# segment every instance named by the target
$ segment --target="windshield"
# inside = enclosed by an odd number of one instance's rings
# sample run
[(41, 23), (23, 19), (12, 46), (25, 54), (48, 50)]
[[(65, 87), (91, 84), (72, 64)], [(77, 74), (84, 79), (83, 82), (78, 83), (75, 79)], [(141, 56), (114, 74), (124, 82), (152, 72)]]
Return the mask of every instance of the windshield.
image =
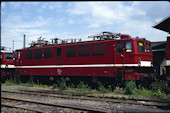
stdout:
[(11, 53), (6, 53), (6, 59), (13, 59), (13, 54)]
[(17, 51), (15, 51), (15, 58), (17, 58)]
[(130, 41), (128, 42), (126, 42), (125, 46), (126, 52), (132, 52), (132, 45)]
[(147, 53), (151, 53), (151, 47), (150, 43), (146, 43), (146, 47)]
[(138, 51), (141, 52), (145, 52), (144, 47), (144, 43), (142, 42), (138, 42)]

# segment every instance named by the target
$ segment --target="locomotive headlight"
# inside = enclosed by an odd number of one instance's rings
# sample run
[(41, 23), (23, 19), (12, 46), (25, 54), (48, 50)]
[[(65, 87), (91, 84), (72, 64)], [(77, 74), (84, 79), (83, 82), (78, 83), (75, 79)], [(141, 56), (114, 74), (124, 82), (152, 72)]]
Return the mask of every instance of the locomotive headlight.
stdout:
[(138, 61), (138, 65), (141, 66), (141, 58), (139, 56)]

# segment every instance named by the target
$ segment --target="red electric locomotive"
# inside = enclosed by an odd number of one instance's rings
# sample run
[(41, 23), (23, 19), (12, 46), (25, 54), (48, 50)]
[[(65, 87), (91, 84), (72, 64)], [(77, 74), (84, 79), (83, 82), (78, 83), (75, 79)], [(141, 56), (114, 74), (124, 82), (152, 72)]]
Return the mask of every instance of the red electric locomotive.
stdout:
[(52, 40), (52, 44), (48, 44), (48, 42), (43, 40), (39, 39), (37, 43), (31, 43), (31, 47), (23, 49), (16, 50), (16, 67), (18, 75), (23, 76), (28, 76), (32, 77), (45, 76), (50, 78), (61, 77), (79, 77), (80, 79), (84, 77), (96, 79), (103, 79), (108, 78), (108, 80), (114, 80), (111, 78), (114, 78), (121, 81), (126, 80), (142, 80), (147, 77), (151, 77), (153, 73), (152, 68), (153, 57), (151, 45), (151, 42), (143, 38), (131, 38), (131, 36), (122, 34), (117, 34), (109, 32), (103, 32), (99, 35), (90, 36), (88, 39), (94, 38), (91, 41), (73, 40), (68, 44), (68, 40), (63, 40), (60, 44), (57, 39)]
[(1, 63), (1, 79), (4, 80), (10, 77), (12, 77), (15, 70), (14, 61), (14, 56), (13, 52), (5, 50), (5, 47), (1, 47), (0, 57)]

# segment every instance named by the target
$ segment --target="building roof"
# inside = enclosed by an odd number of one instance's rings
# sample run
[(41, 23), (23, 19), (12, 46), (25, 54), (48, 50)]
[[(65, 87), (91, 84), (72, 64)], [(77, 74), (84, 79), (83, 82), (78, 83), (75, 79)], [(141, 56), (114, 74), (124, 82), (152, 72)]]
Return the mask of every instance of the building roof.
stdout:
[(161, 21), (160, 22), (153, 26), (152, 27), (157, 29), (162, 30), (166, 32), (170, 33), (170, 16), (169, 16), (165, 18)]
[(160, 41), (158, 42), (151, 42), (152, 44), (152, 50), (153, 52), (160, 51), (165, 51), (166, 43), (166, 41)]

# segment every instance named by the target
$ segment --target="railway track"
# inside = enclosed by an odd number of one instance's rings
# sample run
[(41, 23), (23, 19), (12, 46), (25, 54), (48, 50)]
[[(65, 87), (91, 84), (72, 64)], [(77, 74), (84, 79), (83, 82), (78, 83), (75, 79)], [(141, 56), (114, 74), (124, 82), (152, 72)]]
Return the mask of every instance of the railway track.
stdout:
[[(63, 97), (67, 96), (71, 94), (71, 97), (70, 98), (74, 97), (72, 98), (81, 97), (87, 97), (94, 98), (97, 96), (89, 95), (84, 95), (78, 94), (71, 92), (56, 91), (48, 90), (35, 91), (33, 90), (20, 90), (18, 91), (27, 92), (39, 93), (44, 94), (53, 94), (62, 95), (66, 95), (64, 96), (60, 96)], [(160, 99), (156, 98), (136, 98), (138, 99), (134, 98), (127, 98), (123, 97), (118, 99), (126, 100), (139, 101), (144, 101), (148, 102), (146, 101), (152, 102), (167, 103), (169, 103), (170, 105), (170, 99), (158, 98)], [(117, 99), (119, 98), (117, 97), (103, 97), (106, 99)], [(100, 98), (104, 98), (102, 97), (97, 97)]]
[(46, 113), (46, 112), (39, 110), (28, 108), (18, 106), (7, 104), (5, 104), (1, 103), (1, 108), (2, 106), (10, 108), (22, 109), (28, 111), (30, 111), (38, 113)]
[[(36, 100), (22, 99), (18, 99), (10, 97), (2, 96), (1, 95), (1, 100), (2, 100), (6, 99), (4, 100), (17, 101), (26, 103), (30, 103), (42, 105), (57, 107), (66, 108), (77, 110), (90, 112), (88, 113), (107, 113), (107, 111), (105, 110), (96, 109), (92, 108), (88, 108), (83, 106), (66, 105), (62, 104), (56, 104), (45, 102), (38, 101)], [(1, 106), (9, 107), (12, 108), (10, 107), (15, 108), (22, 109), (30, 111), (32, 111), (40, 113), (48, 113), (40, 110), (37, 110), (23, 107), (19, 107), (15, 105), (1, 104)]]
[(169, 110), (170, 106), (170, 101), (163, 99), (165, 100), (159, 100), (153, 99), (155, 100), (147, 99), (137, 99), (139, 100), (133, 99), (128, 99), (130, 100), (126, 99), (124, 100), (109, 98), (110, 97), (106, 98), (96, 98), (93, 96), (86, 96), (88, 97), (84, 96), (82, 98), (82, 95), (77, 96), (77, 95), (75, 96), (71, 95), (73, 96), (64, 95), (60, 93), (58, 93), (54, 92), (56, 93), (48, 92), (49, 93), (51, 94), (47, 94), (47, 92), (38, 91), (23, 90), (21, 91), (10, 91), (2, 90), (1, 92), (17, 93), (21, 94), (32, 95), (45, 96), (58, 98), (71, 99), (87, 100), (95, 101), (106, 102), (121, 103), (135, 105), (151, 106), (155, 106), (163, 108), (168, 108)]

